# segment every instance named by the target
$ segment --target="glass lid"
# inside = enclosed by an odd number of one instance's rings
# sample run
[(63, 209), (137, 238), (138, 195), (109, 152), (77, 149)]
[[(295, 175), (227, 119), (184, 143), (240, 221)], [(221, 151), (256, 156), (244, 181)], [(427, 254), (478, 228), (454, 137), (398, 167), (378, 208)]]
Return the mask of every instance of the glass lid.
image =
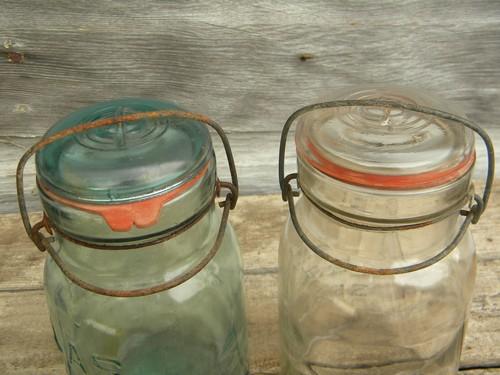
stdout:
[[(443, 120), (436, 117), (400, 109), (355, 106), (350, 107), (319, 109), (305, 114), (299, 119), (296, 135), (297, 152), (301, 159), (325, 174), (338, 180), (357, 185), (391, 189), (413, 189), (440, 185), (458, 179), (470, 170), (475, 161), (473, 131), (458, 124)], [(352, 90), (342, 92), (336, 99), (382, 99), (426, 106), (460, 115), (460, 111), (428, 94), (397, 88), (372, 88), (365, 90)]]
[[(146, 199), (172, 190), (198, 175), (213, 156), (211, 140), (206, 126), (199, 121), (173, 118), (146, 119), (109, 126), (66, 137), (42, 149), (36, 156), (37, 177), (43, 188), (68, 199), (98, 204), (127, 202)], [(107, 118), (141, 112), (164, 110), (183, 110), (171, 103), (152, 100), (131, 98), (100, 103), (77, 111), (55, 124), (44, 136), (48, 136), (57, 132), (80, 124)]]

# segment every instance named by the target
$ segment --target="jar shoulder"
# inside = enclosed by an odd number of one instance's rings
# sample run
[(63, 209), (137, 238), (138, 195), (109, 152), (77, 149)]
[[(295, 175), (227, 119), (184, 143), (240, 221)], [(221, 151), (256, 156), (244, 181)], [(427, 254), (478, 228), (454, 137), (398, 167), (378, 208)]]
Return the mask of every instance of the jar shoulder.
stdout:
[[(195, 267), (204, 259), (214, 246), (219, 228), (221, 216), (219, 210), (213, 209), (201, 221), (186, 231), (172, 238), (154, 245), (131, 250), (107, 250), (95, 249), (82, 246), (60, 237), (52, 244), (68, 270), (81, 279), (103, 288), (114, 289), (134, 289), (145, 288), (162, 283), (179, 275)], [(205, 276), (223, 274), (217, 277), (223, 279), (232, 275), (241, 273), (241, 262), (238, 242), (233, 229), (228, 222), (220, 247), (215, 256), (208, 264), (205, 271), (200, 273)], [(50, 275), (57, 267), (49, 258), (46, 274)]]
[[(444, 220), (412, 229), (387, 231), (388, 230), (367, 230), (361, 229), (341, 223), (327, 216), (309, 204), (304, 204), (304, 199), (299, 199), (297, 203), (297, 219), (304, 233), (309, 239), (313, 243), (327, 254), (342, 261), (360, 266), (383, 269), (405, 267), (431, 259), (450, 244), (458, 232), (463, 218), (457, 214), (448, 217)], [(282, 231), (280, 243), (280, 257), (281, 267), (286, 267), (291, 262), (302, 268), (322, 267), (323, 263), (330, 264), (314, 253), (297, 234), (292, 221), (289, 217)], [(471, 232), (467, 230), (461, 241), (446, 258), (439, 260), (439, 264), (450, 264), (458, 263), (462, 265), (475, 262), (475, 247)]]

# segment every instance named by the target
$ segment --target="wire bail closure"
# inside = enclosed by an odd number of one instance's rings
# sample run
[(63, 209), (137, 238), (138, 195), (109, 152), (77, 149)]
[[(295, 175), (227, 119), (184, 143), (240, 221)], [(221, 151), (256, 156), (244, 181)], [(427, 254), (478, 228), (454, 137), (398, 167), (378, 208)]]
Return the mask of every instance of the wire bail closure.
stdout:
[[(430, 266), (436, 263), (453, 251), (463, 238), (470, 224), (476, 224), (487, 207), (491, 192), (494, 176), (495, 165), (494, 148), (490, 138), (484, 129), (472, 122), (462, 117), (446, 112), (423, 106), (379, 99), (364, 99), (362, 100), (338, 100), (319, 103), (303, 107), (292, 114), (287, 120), (282, 130), (279, 153), (279, 180), (283, 201), (288, 202), (291, 220), (298, 235), (305, 244), (316, 254), (325, 260), (340, 267), (356, 272), (379, 275), (393, 275), (413, 272)], [(457, 233), (447, 246), (434, 256), (424, 261), (407, 266), (394, 268), (380, 268), (366, 267), (346, 262), (329, 254), (313, 243), (305, 233), (300, 225), (295, 211), (294, 198), (300, 195), (298, 190), (294, 191), (290, 182), (295, 179), (300, 190), (300, 180), (297, 173), (292, 173), (284, 177), (284, 166), (287, 137), (291, 126), (295, 120), (304, 114), (319, 109), (349, 107), (353, 106), (368, 107), (379, 107), (405, 110), (434, 116), (460, 124), (472, 130), (480, 136), (486, 147), (488, 166), (484, 190), (482, 196), (474, 195), (469, 210), (459, 210), (460, 214), (465, 217)], [(411, 229), (418, 226), (410, 225), (402, 227), (382, 228), (368, 226), (349, 221), (328, 213), (329, 216), (345, 225), (364, 230), (392, 230)]]
[[(18, 203), (23, 224), (27, 234), (40, 251), (47, 251), (57, 265), (67, 278), (82, 288), (97, 294), (115, 297), (137, 297), (150, 295), (174, 288), (190, 279), (202, 270), (216, 255), (222, 243), (228, 221), (229, 211), (235, 208), (239, 193), (239, 188), (236, 169), (230, 145), (227, 137), (220, 125), (206, 116), (185, 111), (163, 110), (164, 111), (143, 112), (113, 117), (82, 124), (64, 130), (42, 139), (29, 148), (23, 155), (19, 161), (16, 173), (16, 183)], [(215, 130), (221, 139), (225, 150), (231, 176), (231, 182), (216, 180), (216, 195), (220, 196), (221, 189), (229, 190), (223, 201), (219, 202), (219, 206), (223, 209), (221, 221), (215, 241), (210, 250), (200, 262), (191, 268), (170, 280), (151, 287), (132, 290), (115, 290), (98, 287), (79, 278), (68, 269), (51, 244), (55, 237), (46, 237), (39, 230), (44, 229), (52, 236), (55, 230), (65, 238), (84, 246), (104, 250), (123, 250), (141, 248), (166, 241), (178, 235), (188, 229), (202, 218), (208, 211), (209, 206), (202, 208), (199, 212), (176, 227), (160, 236), (142, 243), (126, 245), (98, 245), (74, 238), (55, 227), (44, 212), (42, 220), (32, 226), (27, 209), (24, 191), (24, 169), (29, 159), (45, 147), (63, 138), (90, 130), (115, 125), (121, 123), (147, 119), (171, 118), (188, 119), (198, 121)]]

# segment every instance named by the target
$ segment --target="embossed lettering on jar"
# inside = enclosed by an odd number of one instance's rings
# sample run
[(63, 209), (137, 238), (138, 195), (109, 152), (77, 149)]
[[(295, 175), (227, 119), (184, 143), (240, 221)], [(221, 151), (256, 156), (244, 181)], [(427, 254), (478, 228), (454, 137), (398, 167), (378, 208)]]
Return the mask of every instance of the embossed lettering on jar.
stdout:
[[(51, 144), (35, 146), (38, 184), (46, 218), (31, 231), (21, 195), (20, 204), (28, 232), (39, 248), (50, 253), (45, 266), (45, 284), (51, 321), (58, 346), (64, 352), (67, 374), (174, 375), (243, 375), (247, 373), (246, 346), (246, 328), (243, 303), (241, 262), (236, 237), (227, 221), (229, 212), (236, 202), (238, 188), (231, 152), (225, 142), (233, 179), (232, 184), (217, 181), (215, 158), (207, 125), (212, 126), (227, 141), (219, 126), (202, 116), (187, 113), (171, 104), (144, 99), (126, 99), (102, 103), (76, 112), (51, 127), (44, 139)], [(38, 231), (43, 226), (54, 232), (53, 237), (45, 240)], [(84, 131), (75, 125), (90, 122), (101, 127)], [(51, 137), (68, 129), (74, 133), (51, 142)], [(227, 198), (218, 206), (216, 197), (219, 193)], [(20, 164), (21, 172), (26, 160), (24, 156)], [(22, 175), (17, 182), (22, 188)]]
[[(370, 375), (457, 374), (458, 366), (476, 272), (475, 247), (467, 226), (478, 220), (487, 202), (493, 174), (493, 152), (488, 135), (464, 118), (459, 118), (455, 108), (423, 93), (395, 88), (366, 89), (341, 92), (339, 100), (306, 107), (293, 114), (284, 127), (280, 157), (280, 180), (284, 199), (289, 203), (290, 217), (283, 231), (279, 253), (279, 284), (282, 375)], [(471, 174), (475, 159), (474, 134), (471, 128), (478, 131), (491, 152), (487, 188), (482, 197), (473, 195)], [(284, 144), (289, 128), (297, 120), (296, 143), (299, 173), (284, 178)], [(294, 206), (292, 182), (296, 178), (301, 194)]]

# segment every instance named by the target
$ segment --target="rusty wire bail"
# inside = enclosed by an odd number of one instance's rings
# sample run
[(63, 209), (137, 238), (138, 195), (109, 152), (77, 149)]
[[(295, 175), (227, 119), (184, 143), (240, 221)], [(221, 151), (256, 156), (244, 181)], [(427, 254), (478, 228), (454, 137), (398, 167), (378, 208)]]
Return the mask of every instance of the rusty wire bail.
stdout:
[[(476, 224), (487, 207), (491, 193), (494, 178), (495, 162), (494, 149), (491, 139), (484, 129), (465, 118), (443, 111), (419, 105), (380, 99), (361, 99), (359, 100), (338, 100), (313, 104), (302, 108), (293, 113), (287, 120), (282, 130), (279, 153), (279, 180), (283, 201), (288, 202), (291, 221), (299, 237), (313, 252), (325, 260), (335, 265), (355, 272), (379, 275), (393, 275), (412, 272), (428, 267), (436, 263), (453, 251), (463, 238), (470, 224)], [(482, 196), (475, 195), (468, 210), (463, 209), (459, 210), (460, 215), (465, 217), (457, 233), (447, 246), (432, 257), (424, 261), (407, 266), (392, 268), (382, 268), (366, 267), (346, 262), (329, 254), (313, 243), (305, 233), (300, 225), (295, 211), (294, 198), (300, 194), (298, 190), (293, 190), (290, 182), (295, 179), (300, 190), (300, 181), (297, 173), (292, 173), (286, 176), (284, 174), (286, 143), (290, 128), (297, 118), (306, 113), (319, 109), (349, 107), (353, 106), (370, 107), (379, 107), (405, 110), (430, 115), (460, 124), (472, 130), (480, 136), (486, 148), (488, 166), (485, 184)], [(413, 229), (419, 226), (413, 224), (391, 227), (381, 227), (369, 226), (344, 219), (328, 212), (329, 216), (343, 224), (360, 230), (384, 231)]]
[[(233, 154), (227, 136), (220, 125), (206, 116), (189, 112), (172, 110), (161, 110), (163, 111), (142, 112), (118, 116), (81, 124), (64, 130), (42, 139), (29, 148), (23, 155), (18, 164), (16, 174), (16, 184), (18, 204), (25, 231), (40, 251), (47, 251), (61, 271), (73, 282), (82, 288), (98, 294), (116, 297), (136, 297), (145, 296), (171, 289), (187, 281), (203, 269), (213, 258), (217, 253), (223, 240), (228, 221), (229, 211), (235, 208), (239, 193), (239, 188), (236, 169)], [(53, 237), (46, 237), (39, 231), (44, 228), (49, 234), (53, 235), (53, 229), (67, 239), (84, 246), (104, 250), (124, 250), (150, 246), (170, 239), (188, 229), (202, 218), (208, 211), (207, 207), (204, 207), (192, 217), (161, 236), (141, 243), (114, 246), (110, 245), (98, 245), (74, 238), (55, 227), (44, 213), (42, 220), (32, 226), (27, 209), (24, 191), (24, 170), (27, 163), (30, 158), (45, 147), (63, 138), (90, 130), (143, 119), (149, 119), (170, 118), (171, 117), (198, 121), (215, 130), (221, 139), (224, 147), (231, 177), (231, 182), (216, 180), (216, 195), (218, 196), (222, 188), (229, 190), (223, 201), (219, 202), (219, 206), (223, 209), (221, 221), (215, 241), (208, 253), (193, 267), (168, 281), (151, 287), (132, 290), (114, 290), (95, 286), (79, 278), (67, 269), (63, 261), (51, 244)]]

